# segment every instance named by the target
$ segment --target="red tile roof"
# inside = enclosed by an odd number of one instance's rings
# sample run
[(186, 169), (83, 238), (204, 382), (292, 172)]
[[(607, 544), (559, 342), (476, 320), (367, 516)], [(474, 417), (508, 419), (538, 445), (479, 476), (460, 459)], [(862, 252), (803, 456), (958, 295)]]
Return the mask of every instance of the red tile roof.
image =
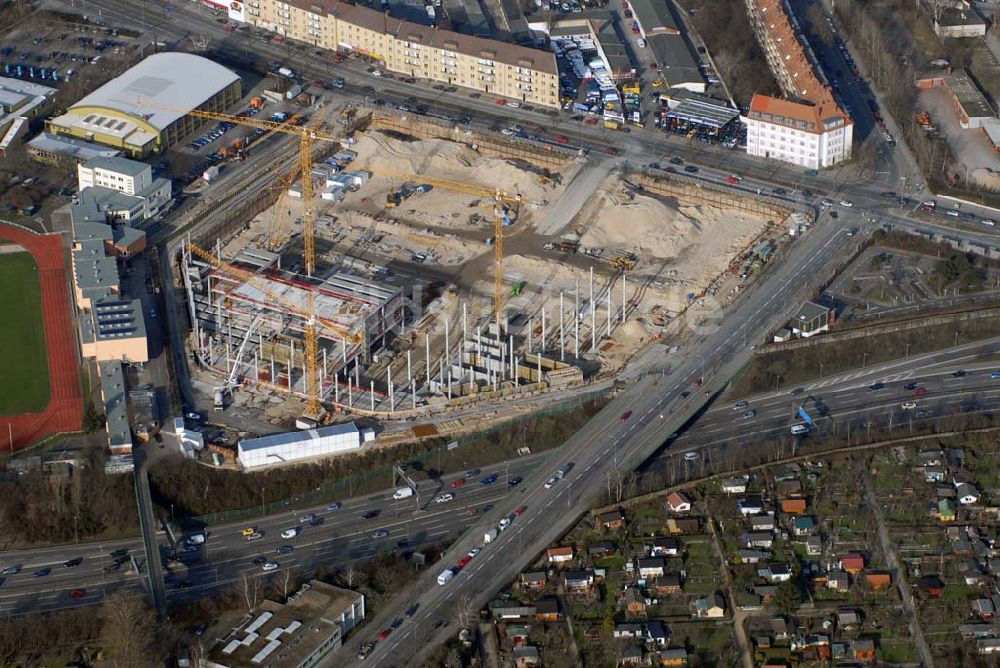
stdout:
[(750, 105), (750, 117), (768, 121), (773, 123), (790, 125), (798, 130), (818, 134), (824, 131), (825, 125), (839, 120), (846, 125), (852, 124), (851, 119), (832, 101), (823, 104), (811, 105), (772, 97), (760, 94), (755, 94)]

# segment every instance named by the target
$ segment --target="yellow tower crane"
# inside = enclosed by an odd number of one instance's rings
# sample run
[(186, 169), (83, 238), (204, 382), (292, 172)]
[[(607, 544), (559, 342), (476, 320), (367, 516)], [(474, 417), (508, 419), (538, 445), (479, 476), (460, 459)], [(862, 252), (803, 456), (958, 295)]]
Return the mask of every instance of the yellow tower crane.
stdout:
[[(312, 170), (313, 166), (312, 149), (314, 141), (339, 142), (338, 138), (321, 132), (312, 127), (202, 110), (181, 110), (156, 103), (155, 106), (181, 112), (191, 116), (290, 134), (299, 138), (300, 150), (297, 172), (301, 175), (304, 210), (303, 220), (304, 260), (307, 275), (312, 278), (315, 268), (315, 215)], [(492, 197), (494, 202), (494, 315), (500, 328), (504, 294), (503, 251), (504, 204), (513, 204), (518, 215), (521, 205), (525, 203), (520, 193), (513, 195), (494, 189), (467, 183), (360, 165), (356, 167), (382, 177), (404, 181), (415, 180), (435, 187), (482, 197)], [(341, 334), (336, 327), (317, 318), (312, 309), (312, 292), (309, 291), (309, 314), (298, 313), (307, 319), (306, 335), (307, 363), (311, 389), (309, 393), (310, 413), (319, 414), (319, 387), (315, 380), (317, 366), (316, 353), (315, 324), (323, 324), (325, 329)], [(209, 253), (205, 257), (196, 252), (192, 245), (192, 252), (226, 270), (240, 272), (246, 281), (254, 275), (221, 262)], [(273, 233), (270, 240), (271, 247), (280, 242)], [(297, 169), (291, 171), (293, 179)], [(145, 99), (145, 104), (155, 104)], [(291, 305), (285, 305), (292, 311)]]
[(321, 379), (319, 375), (317, 326), (341, 338), (346, 344), (357, 345), (363, 341), (363, 334), (356, 332), (347, 332), (334, 323), (316, 315), (313, 306), (313, 291), (308, 289), (308, 308), (304, 310), (282, 298), (261, 283), (259, 274), (232, 265), (222, 261), (211, 253), (190, 242), (186, 243), (189, 252), (197, 256), (223, 272), (240, 279), (252, 285), (274, 303), (305, 319), (305, 331), (306, 393), (308, 400), (307, 413), (311, 416), (319, 416), (321, 412)]

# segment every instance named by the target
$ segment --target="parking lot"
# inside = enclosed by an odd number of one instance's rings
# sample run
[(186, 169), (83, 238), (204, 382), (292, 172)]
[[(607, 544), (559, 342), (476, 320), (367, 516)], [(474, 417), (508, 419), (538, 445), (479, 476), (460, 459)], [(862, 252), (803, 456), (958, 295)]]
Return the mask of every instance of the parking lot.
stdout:
[(135, 42), (136, 33), (121, 31), (112, 26), (83, 23), (73, 23), (51, 18), (34, 18), (5, 33), (0, 39), (0, 75), (30, 81), (55, 87), (83, 76), (87, 79), (86, 86), (98, 85), (113, 75), (118, 68), (131, 61), (138, 46)]

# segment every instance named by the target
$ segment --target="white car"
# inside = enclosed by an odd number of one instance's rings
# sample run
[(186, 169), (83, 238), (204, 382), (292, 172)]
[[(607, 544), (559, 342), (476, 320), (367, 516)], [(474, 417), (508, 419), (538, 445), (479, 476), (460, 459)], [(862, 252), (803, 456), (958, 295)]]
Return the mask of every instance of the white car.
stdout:
[(901, 404), (901, 408), (904, 410), (913, 410), (917, 408), (917, 403), (913, 401), (906, 401)]
[(278, 563), (272, 561), (268, 561), (262, 565), (262, 572), (268, 572), (273, 571), (278, 569), (279, 567)]
[(434, 499), (434, 503), (445, 503), (453, 500), (455, 496), (451, 493), (444, 493), (439, 495)]
[(475, 547), (468, 552), (467, 555), (470, 559), (473, 558), (478, 555), (481, 551), (481, 549), (477, 547)]
[(284, 539), (288, 539), (293, 538), (297, 536), (299, 531), (297, 528), (290, 528), (282, 531), (281, 536)]
[(255, 541), (263, 538), (263, 534), (259, 532), (253, 532), (253, 533), (246, 535), (246, 540), (249, 542)]
[(498, 530), (502, 531), (509, 527), (511, 523), (511, 519), (508, 517), (503, 517), (498, 524)]
[(512, 136), (515, 132), (509, 128), (503, 128), (501, 129), (501, 133), (505, 136)]
[(698, 459), (698, 454), (693, 451), (689, 451), (691, 452), (687, 452), (684, 456), (685, 461), (694, 461)]
[(381, 70), (373, 70), (371, 74), (376, 77), (380, 77), (383, 75), (382, 74)]
[(555, 476), (552, 476), (545, 482), (544, 487), (546, 489), (550, 489), (558, 482), (559, 478)]
[(840, 205), (844, 207), (853, 207), (853, 202), (852, 202), (848, 200), (840, 200)]

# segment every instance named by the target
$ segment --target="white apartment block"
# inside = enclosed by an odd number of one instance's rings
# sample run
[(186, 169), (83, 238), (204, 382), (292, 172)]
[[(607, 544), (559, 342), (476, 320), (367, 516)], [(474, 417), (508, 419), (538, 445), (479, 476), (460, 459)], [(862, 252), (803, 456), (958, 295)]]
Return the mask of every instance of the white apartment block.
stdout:
[(747, 155), (778, 160), (810, 169), (822, 169), (851, 158), (853, 132), (853, 123), (834, 102), (816, 105), (804, 104), (757, 94), (753, 98), (747, 118)]
[(151, 165), (120, 157), (97, 157), (78, 165), (78, 189), (97, 186), (106, 187), (130, 195), (135, 195), (147, 189), (153, 182)]

